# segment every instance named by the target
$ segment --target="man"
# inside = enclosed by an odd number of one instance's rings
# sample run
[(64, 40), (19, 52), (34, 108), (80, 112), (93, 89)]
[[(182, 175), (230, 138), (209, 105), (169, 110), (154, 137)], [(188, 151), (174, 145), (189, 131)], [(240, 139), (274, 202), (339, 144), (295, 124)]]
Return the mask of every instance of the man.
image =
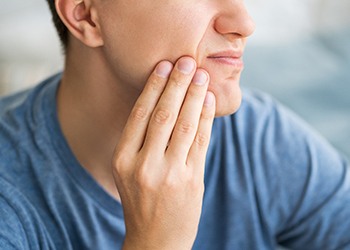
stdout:
[(199, 1), (195, 0), (48, 0), (66, 53), (65, 67), (62, 74), (51, 77), (33, 89), (1, 100), (0, 143), (0, 248), (7, 249), (272, 249), (279, 244), (298, 249), (338, 249), (350, 247), (349, 223), (350, 187), (349, 166), (330, 146), (316, 135), (292, 114), (265, 95), (247, 90), (242, 97), (238, 79), (243, 68), (242, 56), (247, 37), (254, 31), (254, 25), (247, 13), (242, 1), (220, 0)]

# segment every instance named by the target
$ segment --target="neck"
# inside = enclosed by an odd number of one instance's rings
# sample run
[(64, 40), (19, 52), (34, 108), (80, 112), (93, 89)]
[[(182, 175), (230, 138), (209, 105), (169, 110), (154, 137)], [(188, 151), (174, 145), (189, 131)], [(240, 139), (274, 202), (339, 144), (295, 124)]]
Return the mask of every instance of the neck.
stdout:
[(101, 185), (115, 198), (119, 199), (118, 193), (115, 186), (110, 166), (115, 146), (117, 145), (128, 116), (138, 95), (138, 91), (120, 83), (109, 68), (107, 63), (103, 59), (102, 52), (84, 47), (79, 47), (72, 49), (73, 53), (67, 53), (65, 69), (58, 91), (57, 101), (59, 121), (64, 135), (77, 159), (81, 164), (96, 180)]

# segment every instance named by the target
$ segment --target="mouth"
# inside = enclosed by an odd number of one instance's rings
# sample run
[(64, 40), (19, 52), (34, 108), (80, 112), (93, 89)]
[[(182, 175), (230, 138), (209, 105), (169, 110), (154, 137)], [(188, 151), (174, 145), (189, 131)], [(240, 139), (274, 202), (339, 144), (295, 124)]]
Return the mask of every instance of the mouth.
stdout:
[(210, 54), (207, 58), (211, 61), (218, 64), (227, 65), (238, 69), (242, 69), (244, 66), (243, 59), (242, 61), (243, 52), (239, 51), (227, 50), (229, 51), (223, 51), (216, 53)]

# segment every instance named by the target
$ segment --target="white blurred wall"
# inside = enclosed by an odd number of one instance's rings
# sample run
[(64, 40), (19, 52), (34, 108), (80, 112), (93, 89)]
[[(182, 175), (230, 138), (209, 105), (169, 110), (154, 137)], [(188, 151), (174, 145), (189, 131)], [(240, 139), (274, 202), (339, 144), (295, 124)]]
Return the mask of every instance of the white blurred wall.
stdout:
[(45, 0), (13, 0), (9, 1), (0, 1), (0, 94), (12, 92), (28, 87), (52, 73), (62, 68), (62, 59), (59, 42), (52, 23), (48, 7)]
[(257, 28), (254, 34), (249, 41), (253, 45), (268, 45), (294, 42), (304, 38), (312, 36), (316, 33), (321, 33), (341, 30), (345, 27), (350, 27), (350, 0), (245, 0), (249, 11), (257, 24)]

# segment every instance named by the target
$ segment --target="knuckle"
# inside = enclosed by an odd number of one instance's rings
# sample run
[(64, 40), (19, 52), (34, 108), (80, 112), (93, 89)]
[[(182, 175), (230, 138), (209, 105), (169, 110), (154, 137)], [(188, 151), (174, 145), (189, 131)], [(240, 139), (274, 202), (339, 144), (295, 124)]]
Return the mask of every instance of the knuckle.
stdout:
[(181, 87), (182, 86), (187, 85), (185, 81), (181, 79), (174, 79), (174, 85), (177, 86)]
[(182, 184), (180, 176), (176, 176), (172, 174), (168, 174), (165, 179), (163, 185), (169, 192), (176, 191), (181, 187), (182, 187), (181, 182)]
[(170, 78), (170, 82), (174, 84), (173, 85), (178, 87), (185, 86), (189, 85), (189, 81), (186, 81), (186, 78), (184, 77), (180, 74), (176, 74)]
[(185, 178), (187, 187), (192, 191), (190, 192), (197, 193), (201, 194), (200, 193), (204, 192), (204, 180), (201, 176), (197, 175), (196, 176), (193, 172), (189, 172), (186, 176)]
[(168, 123), (171, 119), (172, 115), (171, 111), (170, 111), (166, 109), (160, 108), (162, 109), (157, 109), (154, 114), (154, 121), (159, 124), (164, 125)]
[(132, 118), (137, 121), (142, 121), (146, 120), (147, 116), (148, 116), (148, 112), (147, 109), (141, 106), (137, 106), (139, 107), (136, 107), (132, 110), (131, 115)]
[(126, 174), (128, 167), (127, 168), (128, 162), (128, 158), (130, 158), (125, 155), (126, 154), (118, 153), (113, 156), (112, 165), (113, 172), (118, 176), (122, 176)]
[(187, 92), (187, 97), (193, 98), (197, 98), (202, 97), (206, 94), (202, 91), (198, 91), (198, 89), (195, 89), (190, 87)]
[(194, 129), (194, 125), (192, 123), (185, 120), (180, 120), (178, 123), (177, 127), (176, 125), (176, 130), (184, 134), (188, 134), (192, 132)]
[(152, 79), (149, 84), (149, 88), (154, 91), (162, 91), (164, 88), (166, 81), (163, 81), (165, 80), (159, 77), (155, 77), (153, 78)]
[(209, 137), (205, 134), (200, 132), (198, 132), (195, 138), (195, 141), (194, 142), (198, 145), (202, 147), (206, 146), (207, 145), (209, 141)]
[(149, 157), (151, 156), (146, 156), (144, 155), (137, 160), (136, 165), (135, 172), (134, 170), (133, 176), (135, 184), (139, 187), (139, 189), (147, 192), (156, 191), (157, 191), (157, 184), (155, 180), (156, 176), (155, 177), (153, 170), (152, 172), (150, 166), (154, 165), (154, 158)]
[(201, 119), (204, 120), (213, 120), (215, 115), (215, 110), (213, 110), (203, 109), (201, 115)]
[(136, 173), (135, 174), (135, 180), (138, 185), (139, 186), (143, 188), (148, 190), (152, 189), (152, 183), (147, 172), (145, 167), (140, 167)]

